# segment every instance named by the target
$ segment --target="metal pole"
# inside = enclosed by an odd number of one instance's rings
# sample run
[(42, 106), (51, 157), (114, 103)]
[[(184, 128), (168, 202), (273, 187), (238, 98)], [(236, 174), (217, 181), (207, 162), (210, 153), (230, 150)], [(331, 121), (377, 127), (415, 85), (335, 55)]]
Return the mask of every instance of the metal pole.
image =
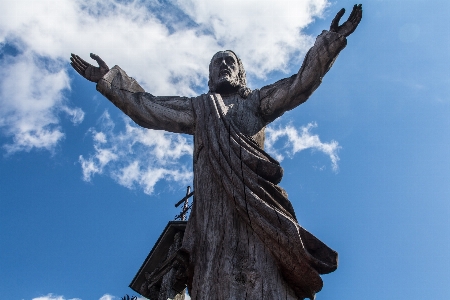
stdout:
[(187, 187), (187, 188), (185, 200), (183, 208), (182, 216), (181, 216), (182, 221), (185, 221), (186, 219), (186, 214), (188, 206), (189, 197), (188, 197), (190, 193), (190, 186)]

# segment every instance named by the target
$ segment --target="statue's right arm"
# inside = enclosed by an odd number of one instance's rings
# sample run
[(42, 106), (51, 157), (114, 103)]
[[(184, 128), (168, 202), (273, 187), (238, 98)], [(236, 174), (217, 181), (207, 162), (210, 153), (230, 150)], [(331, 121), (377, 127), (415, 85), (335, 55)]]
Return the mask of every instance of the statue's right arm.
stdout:
[(193, 134), (194, 130), (195, 120), (192, 104), (192, 98), (184, 97), (157, 97), (145, 92), (143, 88), (134, 79), (130, 77), (119, 67), (115, 66), (108, 71), (97, 83), (97, 90), (107, 98), (140, 126), (151, 129), (164, 130), (179, 133)]

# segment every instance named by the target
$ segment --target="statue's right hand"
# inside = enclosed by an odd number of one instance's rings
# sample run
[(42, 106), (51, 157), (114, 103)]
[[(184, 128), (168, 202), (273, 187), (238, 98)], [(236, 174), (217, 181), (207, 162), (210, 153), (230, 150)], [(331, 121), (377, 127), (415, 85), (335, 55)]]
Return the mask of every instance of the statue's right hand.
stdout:
[(91, 53), (90, 57), (98, 62), (99, 67), (95, 67), (84, 60), (77, 55), (72, 53), (70, 58), (71, 62), (71, 66), (82, 76), (90, 81), (97, 83), (109, 70), (109, 68), (106, 64), (98, 55)]

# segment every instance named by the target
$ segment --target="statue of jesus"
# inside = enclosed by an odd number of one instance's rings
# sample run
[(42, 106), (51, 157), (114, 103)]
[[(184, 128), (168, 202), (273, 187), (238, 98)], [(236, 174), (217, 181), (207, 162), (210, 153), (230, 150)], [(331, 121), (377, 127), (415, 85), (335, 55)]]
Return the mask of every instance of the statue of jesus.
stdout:
[(340, 52), (346, 45), (346, 38), (357, 28), (362, 16), (362, 5), (355, 5), (347, 21), (339, 25), (345, 9), (340, 10), (332, 22), (329, 31), (324, 31), (317, 38), (314, 45), (308, 52), (298, 73), (260, 89), (250, 90), (246, 84), (246, 76), (242, 62), (234, 52), (229, 50), (217, 52), (212, 58), (209, 67), (209, 93), (195, 97), (155, 96), (147, 92), (118, 66), (111, 68), (96, 54), (90, 56), (99, 63), (99, 67), (94, 67), (76, 55), (71, 55), (71, 65), (83, 77), (97, 83), (96, 89), (139, 125), (146, 128), (194, 135), (194, 151), (193, 156), (195, 199), (181, 248), (189, 255), (188, 278), (188, 289), (192, 299), (313, 299), (323, 284), (320, 274), (332, 273), (337, 267), (337, 254), (299, 225), (292, 206), (285, 191), (278, 185), (284, 173), (279, 163), (264, 151), (265, 126), (288, 111), (305, 102), (318, 86)]

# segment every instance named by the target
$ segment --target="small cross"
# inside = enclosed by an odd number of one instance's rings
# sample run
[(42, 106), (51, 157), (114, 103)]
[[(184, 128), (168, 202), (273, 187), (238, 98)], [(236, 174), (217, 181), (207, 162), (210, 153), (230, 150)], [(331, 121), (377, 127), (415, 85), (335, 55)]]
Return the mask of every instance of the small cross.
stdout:
[(181, 205), (184, 202), (183, 208), (180, 214), (176, 216), (175, 215), (175, 220), (180, 219), (180, 220), (185, 221), (186, 219), (186, 215), (189, 210), (192, 206), (192, 203), (189, 207), (188, 204), (189, 198), (194, 195), (194, 191), (190, 192), (191, 187), (189, 186), (188, 185), (185, 197), (183, 198), (175, 204), (175, 207), (177, 207)]

